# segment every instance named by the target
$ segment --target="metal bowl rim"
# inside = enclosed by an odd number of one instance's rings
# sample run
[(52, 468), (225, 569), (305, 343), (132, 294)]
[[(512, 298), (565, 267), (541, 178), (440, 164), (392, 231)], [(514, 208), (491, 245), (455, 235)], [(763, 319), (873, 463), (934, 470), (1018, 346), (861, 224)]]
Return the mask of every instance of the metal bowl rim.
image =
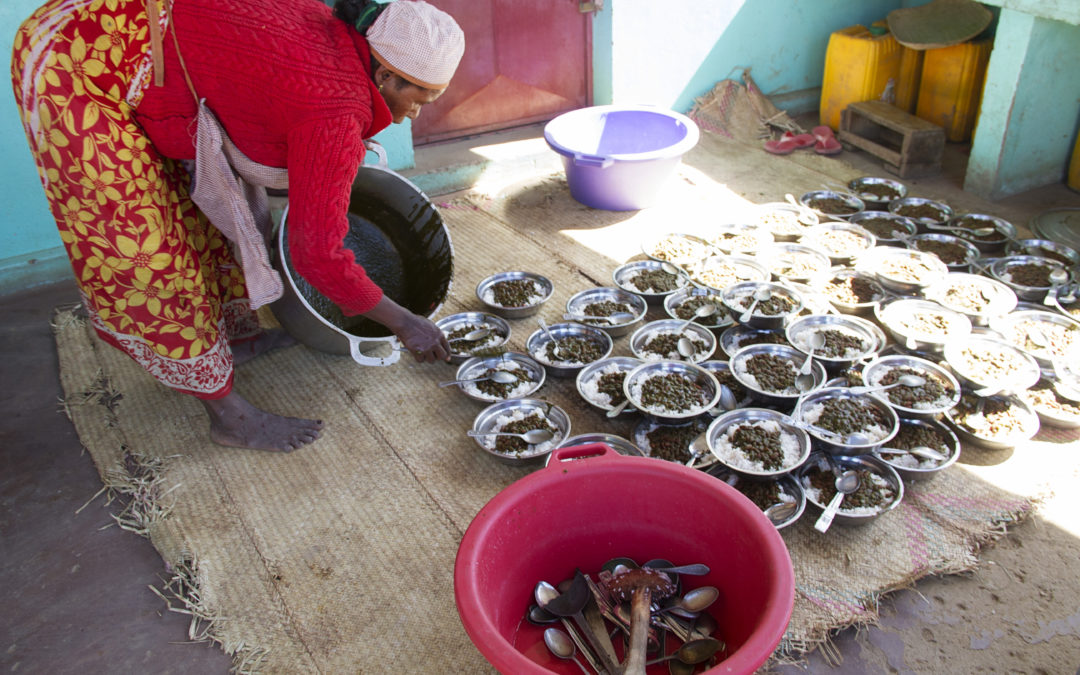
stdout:
[(662, 298), (690, 284), (684, 275), (676, 274), (676, 288), (671, 291), (653, 293), (635, 290), (626, 284), (626, 277), (634, 272), (641, 270), (662, 270), (662, 261), (651, 259), (630, 261), (616, 267), (612, 274), (612, 280), (616, 287), (641, 297), (647, 300), (653, 298)]
[(644, 319), (648, 311), (648, 303), (642, 295), (628, 290), (619, 286), (600, 286), (582, 290), (570, 296), (566, 302), (565, 306), (567, 313), (575, 313), (575, 304), (580, 302), (588, 305), (587, 299), (593, 296), (602, 297), (607, 296), (618, 302), (624, 301), (631, 306), (631, 310), (634, 315), (634, 319), (623, 323), (604, 326), (593, 326), (602, 329), (615, 329), (628, 327)]
[(873, 455), (893, 468), (905, 479), (904, 473), (908, 472), (918, 475), (928, 476), (949, 468), (959, 460), (962, 449), (962, 444), (957, 434), (944, 423), (937, 419), (928, 419), (906, 418), (901, 417), (899, 422), (901, 427), (905, 424), (909, 424), (917, 426), (929, 427), (943, 435), (948, 447), (948, 458), (938, 466), (930, 468), (908, 467), (897, 466), (878, 454), (878, 449), (872, 450)]
[[(614, 346), (614, 340), (607, 332), (595, 327), (573, 322), (559, 322), (548, 326), (549, 331), (557, 338), (561, 336), (560, 333), (579, 336), (590, 336), (599, 339), (606, 347), (605, 353), (597, 361), (608, 358), (613, 350)], [(534, 347), (538, 348), (549, 341), (545, 332), (542, 328), (538, 328), (526, 338), (525, 351), (546, 368), (552, 369), (556, 372), (571, 372), (589, 364), (576, 365), (572, 364), (550, 364), (533, 355)]]
[[(647, 416), (665, 420), (682, 421), (690, 420), (701, 415), (716, 405), (720, 396), (720, 384), (712, 372), (695, 364), (682, 361), (663, 360), (646, 362), (627, 373), (623, 383), (623, 392), (630, 404)], [(639, 379), (648, 375), (654, 370), (668, 372), (682, 371), (683, 374), (693, 375), (696, 382), (703, 378), (705, 382), (712, 390), (710, 398), (701, 408), (693, 412), (677, 413), (656, 413), (645, 408), (632, 394), (632, 384)]]
[[(534, 272), (516, 270), (492, 274), (478, 282), (476, 289), (477, 297), (487, 306), (494, 307), (499, 309), (516, 310), (530, 308), (543, 304), (550, 299), (554, 292), (554, 284), (548, 277)], [(522, 307), (506, 307), (489, 303), (483, 299), (483, 292), (496, 283), (503, 281), (516, 280), (519, 279), (528, 279), (538, 283), (545, 292), (542, 300), (535, 304)]]
[[(571, 420), (568, 414), (559, 406), (544, 400), (532, 398), (516, 398), (495, 402), (481, 410), (474, 419), (471, 429), (477, 432), (489, 430), (488, 423), (494, 424), (495, 419), (506, 410), (532, 410), (539, 409), (545, 411), (545, 418), (552, 422), (562, 433), (564, 438), (569, 436), (571, 428)], [(510, 455), (490, 449), (483, 445), (480, 438), (474, 438), (478, 446), (492, 456), (517, 463), (525, 463), (551, 453), (551, 449), (527, 454)]]
[[(831, 455), (831, 461), (841, 464), (854, 465), (861, 465), (869, 463), (871, 467), (859, 466), (855, 468), (868, 468), (873, 467), (879, 470), (875, 472), (890, 482), (896, 493), (893, 501), (876, 513), (863, 515), (847, 514), (837, 510), (836, 517), (840, 523), (846, 520), (852, 523), (868, 521), (896, 508), (902, 500), (905, 492), (903, 479), (893, 467), (874, 455), (869, 453), (860, 455)], [(803, 478), (812, 466), (817, 464), (812, 461), (816, 453), (812, 453), (810, 457), (797, 472), (797, 480), (801, 483)], [(814, 501), (806, 492), (806, 500), (822, 510), (827, 506)]]
[(996, 393), (987, 397), (1006, 399), (1011, 404), (1019, 407), (1028, 415), (1028, 425), (1033, 427), (1018, 434), (1014, 434), (1003, 438), (984, 436), (973, 432), (965, 428), (954, 420), (953, 409), (951, 409), (944, 414), (944, 419), (961, 438), (966, 436), (992, 447), (1003, 448), (1013, 447), (1035, 436), (1039, 431), (1041, 424), (1037, 411), (1017, 394), (1011, 393)]
[[(791, 416), (768, 408), (748, 407), (725, 412), (712, 420), (706, 432), (706, 441), (710, 451), (720, 465), (735, 473), (764, 478), (785, 475), (797, 470), (808, 458), (812, 450), (810, 435), (803, 429), (793, 425)], [(784, 430), (796, 436), (801, 450), (799, 459), (790, 466), (775, 470), (760, 471), (738, 468), (729, 464), (718, 455), (714, 447), (714, 442), (717, 436), (731, 426), (741, 422), (753, 422), (755, 421), (777, 421)]]
[(654, 245), (668, 237), (681, 237), (693, 243), (701, 246), (707, 251), (715, 250), (715, 246), (710, 243), (705, 237), (683, 232), (668, 232), (651, 234), (642, 239), (640, 246), (641, 253), (651, 260), (659, 262), (671, 262), (674, 264), (680, 264), (657, 257), (649, 251), (656, 246)]
[(1032, 378), (1030, 383), (1025, 383), (1028, 378), (1010, 383), (1008, 387), (1002, 387), (999, 391), (1004, 391), (1012, 387), (1017, 387), (1025, 389), (1036, 383), (1041, 377), (1041, 369), (1036, 359), (1028, 353), (1006, 340), (997, 338), (990, 335), (971, 335), (962, 343), (955, 343), (947, 344), (943, 351), (943, 355), (957, 379), (962, 385), (966, 383), (980, 390), (993, 387), (995, 383), (984, 383), (974, 378), (956, 363), (958, 354), (956, 352), (974, 342), (984, 342), (999, 346), (1016, 353), (1026, 362), (1032, 372)]
[(813, 314), (796, 318), (783, 330), (788, 343), (800, 351), (804, 351), (794, 342), (793, 337), (800, 332), (799, 329), (807, 325), (840, 325), (851, 329), (866, 337), (871, 344), (861, 355), (853, 357), (831, 357), (814, 355), (814, 360), (821, 360), (831, 363), (846, 363), (865, 358), (870, 354), (874, 354), (881, 349), (878, 345), (879, 337), (871, 332), (866, 325), (852, 320), (848, 315)]
[[(640, 343), (649, 333), (660, 332), (665, 328), (676, 328), (686, 320), (667, 318), (669, 319), (657, 319), (643, 324), (632, 333), (629, 340), (629, 346), (633, 356), (645, 362), (654, 363), (658, 361), (645, 359), (641, 356)], [(714, 354), (719, 342), (719, 337), (709, 328), (691, 321), (683, 332), (690, 331), (702, 338), (706, 345), (706, 350), (701, 359), (694, 360), (694, 365), (699, 361), (706, 360)]]
[[(779, 401), (795, 401), (821, 388), (828, 379), (828, 375), (823, 365), (816, 359), (811, 368), (811, 373), (814, 377), (815, 383), (813, 388), (806, 392), (793, 394), (786, 394), (764, 390), (749, 384), (741, 379), (737, 371), (732, 368), (732, 375), (748, 390)], [(771, 344), (760, 343), (748, 345), (737, 350), (730, 358), (728, 363), (733, 366), (738, 360), (749, 358), (760, 352), (777, 352), (792, 357), (797, 366), (801, 365), (807, 355), (793, 346), (784, 344)]]
[(886, 397), (881, 399), (898, 411), (915, 415), (927, 415), (941, 413), (953, 407), (959, 402), (962, 395), (962, 387), (960, 383), (950, 370), (930, 360), (904, 354), (890, 354), (876, 357), (864, 366), (862, 375), (864, 382), (869, 382), (869, 374), (874, 372), (876, 368), (895, 367), (894, 363), (928, 371), (945, 380), (952, 388), (949, 405), (939, 409), (930, 409), (922, 410), (894, 404)]
[[(461, 363), (456, 371), (455, 380), (468, 379), (470, 371), (477, 369), (489, 361), (499, 361), (504, 362), (508, 360), (522, 366), (532, 374), (538, 376), (538, 380), (532, 380), (535, 386), (520, 398), (527, 398), (540, 389), (546, 381), (546, 371), (543, 365), (529, 355), (524, 353), (511, 351), (498, 356), (491, 356), (487, 357), (477, 356), (472, 357)], [(509, 399), (500, 399), (482, 398), (474, 396), (466, 391), (461, 385), (457, 386), (467, 396), (475, 400), (492, 403)]]
[(899, 415), (895, 409), (884, 400), (871, 394), (852, 393), (849, 387), (821, 387), (810, 391), (800, 397), (791, 415), (795, 420), (804, 421), (802, 413), (805, 407), (823, 399), (834, 398), (860, 399), (868, 401), (875, 407), (885, 413), (892, 421), (890, 432), (882, 439), (863, 444), (837, 443), (811, 431), (807, 432), (813, 437), (829, 446), (842, 447), (846, 450), (869, 450), (887, 443), (895, 436), (899, 429)]

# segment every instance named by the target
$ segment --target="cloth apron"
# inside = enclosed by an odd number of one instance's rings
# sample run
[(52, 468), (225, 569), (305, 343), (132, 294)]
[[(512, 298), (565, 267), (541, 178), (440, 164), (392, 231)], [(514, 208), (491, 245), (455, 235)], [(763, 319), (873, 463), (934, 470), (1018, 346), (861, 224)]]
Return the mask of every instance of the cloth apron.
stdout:
[(248, 158), (235, 146), (203, 98), (199, 100), (197, 119), (196, 152), (191, 198), (218, 230), (233, 243), (234, 253), (242, 267), (252, 309), (256, 309), (281, 297), (284, 290), (281, 274), (271, 266), (269, 246), (273, 229), (266, 188), (288, 189), (287, 170), (259, 164)]

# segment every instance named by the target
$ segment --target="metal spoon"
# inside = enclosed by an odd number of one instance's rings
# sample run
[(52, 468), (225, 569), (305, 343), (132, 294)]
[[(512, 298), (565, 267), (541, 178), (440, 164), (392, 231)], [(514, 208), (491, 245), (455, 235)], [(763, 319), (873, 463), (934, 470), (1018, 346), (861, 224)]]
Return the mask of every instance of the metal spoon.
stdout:
[(718, 402), (718, 407), (724, 411), (729, 411), (733, 410), (737, 407), (738, 403), (730, 387), (724, 384), (720, 384), (719, 389), (720, 394)]
[[(556, 587), (545, 581), (540, 581), (534, 588), (534, 599), (540, 609), (558, 618), (568, 633), (574, 630), (569, 620), (565, 617), (555, 615), (543, 608), (561, 595)], [(583, 655), (597, 673), (603, 672), (595, 657), (585, 650), (579, 636), (575, 636), (576, 632), (568, 634), (570, 638), (577, 647), (582, 649)]]
[(1066, 304), (1070, 304), (1076, 301), (1078, 292), (1080, 294), (1080, 283), (1074, 283), (1064, 289), (1064, 293), (1057, 296), (1058, 303)]
[(509, 384), (518, 380), (518, 376), (508, 371), (500, 370), (496, 370), (488, 376), (478, 378), (454, 380), (437, 383), (439, 387), (446, 387), (455, 385), (485, 381), (492, 381), (501, 384)]
[(621, 403), (606, 412), (606, 417), (613, 418), (617, 416), (623, 412), (629, 403), (629, 399), (624, 399)]
[(545, 625), (558, 622), (559, 618), (541, 607), (537, 604), (532, 604), (526, 614), (526, 618), (529, 623), (539, 626)]
[(537, 317), (537, 323), (551, 342), (553, 346), (553, 354), (557, 360), (563, 360), (563, 358), (560, 354), (560, 346), (554, 336), (550, 331), (546, 323), (542, 317)]
[(799, 371), (800, 374), (809, 374), (812, 370), (813, 357), (816, 351), (825, 346), (825, 338), (823, 334), (815, 331), (811, 333), (808, 339), (808, 348), (809, 346), (808, 358), (803, 363)]
[(677, 341), (677, 352), (684, 358), (691, 359), (695, 356), (697, 352), (693, 342), (690, 338), (683, 336)]
[(569, 635), (557, 628), (551, 627), (544, 630), (544, 640), (545, 644), (551, 653), (560, 659), (571, 660), (578, 666), (585, 675), (592, 675), (576, 657), (576, 647)]
[(907, 454), (922, 458), (940, 462), (949, 459), (947, 455), (926, 446), (919, 446), (909, 449), (881, 447), (876, 451), (880, 454)]
[(704, 318), (711, 316), (718, 311), (718, 307), (712, 303), (707, 303), (698, 307), (690, 318), (683, 321), (676, 330), (676, 333), (682, 333), (687, 327), (691, 323), (697, 319)]
[(571, 618), (578, 629), (573, 629), (568, 621), (564, 621), (564, 626), (576, 642), (586, 659), (594, 668), (597, 660), (604, 666), (605, 670), (600, 672), (614, 672), (618, 663), (614, 648), (603, 629), (586, 620), (585, 615), (586, 608), (594, 598), (588, 581), (578, 569), (566, 589), (557, 596), (546, 601), (540, 605), (549, 612), (566, 620)]
[(705, 575), (709, 573), (710, 569), (707, 565), (701, 563), (677, 566), (668, 564), (661, 564), (659, 565), (646, 563), (642, 566), (669, 574)]
[(899, 386), (912, 387), (918, 387), (926, 384), (926, 380), (924, 377), (909, 373), (901, 375), (897, 378), (896, 382), (886, 385), (868, 386), (860, 386), (848, 388), (850, 392), (859, 394), (872, 393), (887, 390)]
[(857, 446), (866, 445), (870, 440), (866, 434), (861, 432), (854, 432), (845, 436), (836, 432), (799, 420), (792, 420), (787, 423), (793, 426), (831, 438), (831, 442), (841, 445), (848, 445)]
[(984, 410), (986, 401), (985, 397), (980, 396), (977, 401), (976, 408), (974, 412), (966, 416), (963, 423), (974, 431), (978, 431), (986, 428), (988, 423), (985, 417)]
[(687, 641), (669, 655), (646, 662), (646, 666), (655, 664), (674, 659), (688, 665), (693, 665), (705, 662), (709, 659), (722, 647), (722, 643), (714, 638), (704, 638)]
[(484, 326), (470, 331), (462, 336), (448, 339), (448, 343), (452, 343), (462, 341), (477, 341), (490, 335), (493, 331), (492, 327)]
[(809, 391), (814, 385), (816, 381), (812, 373), (814, 352), (825, 345), (825, 339), (824, 335), (818, 332), (814, 332), (809, 336), (808, 343), (809, 351), (807, 356), (796, 375), (794, 383), (797, 390), (802, 393)]
[(653, 616), (670, 611), (675, 614), (689, 618), (695, 617), (715, 602), (719, 596), (719, 590), (712, 586), (703, 586), (689, 591), (661, 609), (653, 612)]
[(739, 318), (739, 323), (746, 323), (753, 317), (753, 313), (758, 303), (768, 301), (772, 296), (771, 290), (767, 288), (758, 288), (753, 293), (753, 300), (747, 310), (742, 313)]
[(764, 515), (775, 525), (783, 523), (789, 519), (794, 514), (798, 507), (797, 502), (780, 502), (770, 506), (764, 511)]
[(690, 457), (685, 463), (685, 466), (693, 466), (702, 455), (709, 451), (707, 440), (707, 431), (698, 435), (689, 445)]
[(1031, 326), (1027, 332), (1026, 337), (1037, 349), (1044, 350), (1050, 346), (1050, 339), (1042, 329), (1036, 326)]
[(817, 531), (824, 533), (829, 529), (837, 511), (840, 507), (844, 496), (854, 493), (859, 487), (860, 479), (856, 471), (848, 470), (836, 478), (835, 485), (837, 492), (814, 525)]
[(959, 234), (964, 234), (975, 237), (981, 237), (993, 234), (998, 231), (996, 227), (991, 226), (976, 228), (969, 228), (961, 226), (939, 225), (930, 225), (931, 229), (955, 232)]
[(612, 324), (619, 324), (631, 321), (635, 318), (634, 314), (627, 312), (615, 312), (606, 316), (566, 313), (562, 315), (564, 319), (578, 321), (588, 320), (601, 321), (606, 321)]
[(667, 261), (664, 261), (660, 264), (663, 271), (669, 274), (684, 277), (689, 282), (696, 286), (698, 285), (691, 277), (689, 272), (683, 268)]
[(536, 445), (549, 441), (555, 436), (549, 429), (534, 429), (524, 433), (498, 432), (493, 431), (487, 432), (479, 432), (471, 430), (467, 431), (467, 435), (471, 437), (483, 437), (495, 435), (507, 436), (511, 436), (520, 438), (530, 445)]

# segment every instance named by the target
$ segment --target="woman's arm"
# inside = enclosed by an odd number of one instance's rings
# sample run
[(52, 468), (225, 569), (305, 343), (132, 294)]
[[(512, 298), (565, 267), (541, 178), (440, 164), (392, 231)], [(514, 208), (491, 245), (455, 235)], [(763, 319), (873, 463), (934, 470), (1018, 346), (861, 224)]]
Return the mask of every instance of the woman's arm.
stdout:
[(444, 333), (431, 321), (410, 311), (384, 295), (376, 305), (362, 315), (390, 329), (413, 355), (416, 360), (421, 362), (448, 361), (450, 357), (450, 346)]

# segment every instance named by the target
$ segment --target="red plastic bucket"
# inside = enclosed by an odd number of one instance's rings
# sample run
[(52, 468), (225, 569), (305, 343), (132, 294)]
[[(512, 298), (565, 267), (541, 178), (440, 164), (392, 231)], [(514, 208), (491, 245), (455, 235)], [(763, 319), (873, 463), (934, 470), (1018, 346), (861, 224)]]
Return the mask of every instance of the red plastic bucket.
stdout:
[[(555, 450), (547, 466), (513, 483), (490, 500), (473, 519), (458, 550), (454, 576), (456, 604), (466, 632), (482, 654), (503, 674), (580, 673), (575, 664), (550, 655), (543, 642), (543, 629), (524, 620), (536, 584), (543, 579), (554, 584), (573, 575), (575, 567), (592, 576), (612, 557), (629, 557), (640, 562), (664, 557), (676, 564), (706, 563), (712, 570), (702, 577), (683, 577), (684, 589), (705, 585), (717, 586), (721, 597), (707, 610), (718, 622), (717, 636), (727, 642), (726, 658), (709, 673), (753, 673), (773, 653), (789, 623), (794, 601), (794, 574), (786, 546), (775, 528), (753, 503), (724, 482), (694, 469), (654, 459), (621, 455), (600, 443)], [(650, 672), (667, 673), (667, 663), (650, 666)]]

